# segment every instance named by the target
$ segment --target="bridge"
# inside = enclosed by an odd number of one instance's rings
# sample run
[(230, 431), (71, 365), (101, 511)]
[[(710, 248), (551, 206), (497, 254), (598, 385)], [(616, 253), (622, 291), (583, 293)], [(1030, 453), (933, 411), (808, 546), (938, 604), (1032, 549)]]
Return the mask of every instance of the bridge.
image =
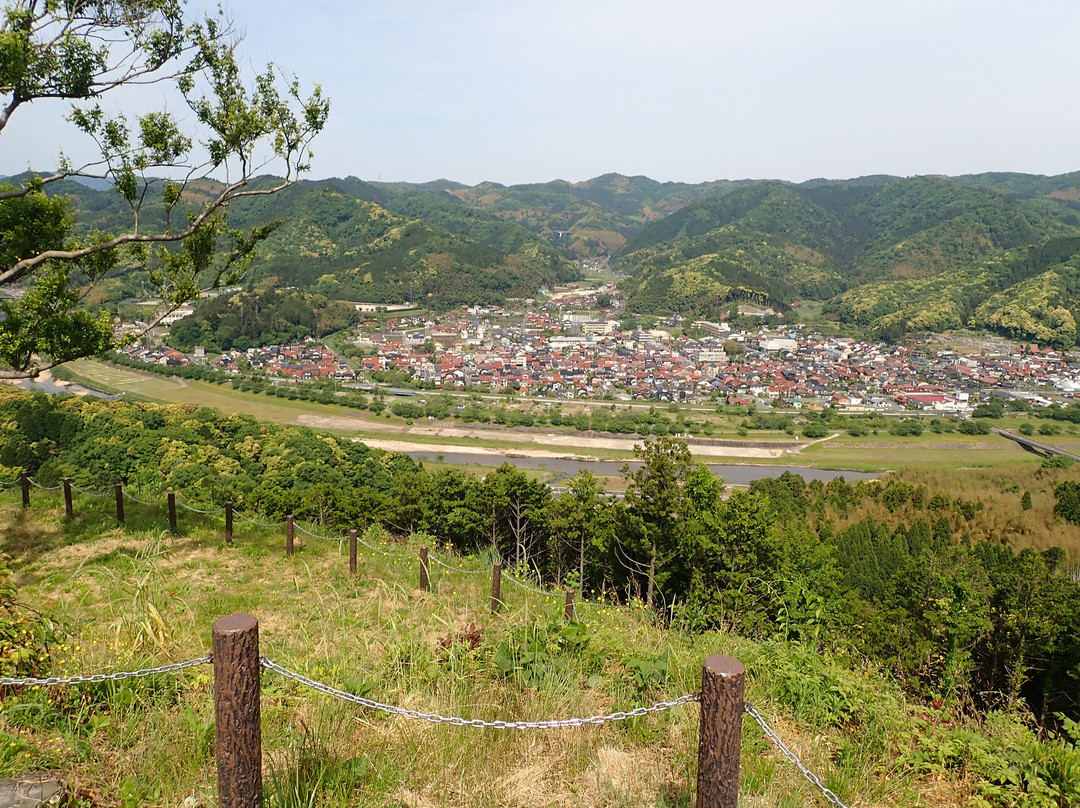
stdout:
[(1080, 455), (1023, 435), (994, 427), (990, 431), (1001, 436), (1016, 442), (1028, 450), (1049, 457), (1061, 454), (1080, 462)]

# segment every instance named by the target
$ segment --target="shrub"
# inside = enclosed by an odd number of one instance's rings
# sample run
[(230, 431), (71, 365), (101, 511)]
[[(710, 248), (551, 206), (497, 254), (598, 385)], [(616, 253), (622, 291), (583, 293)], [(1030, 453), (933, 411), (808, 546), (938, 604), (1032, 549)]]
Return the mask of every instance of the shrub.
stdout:
[(990, 426), (984, 422), (980, 421), (966, 420), (961, 422), (958, 429), (960, 433), (968, 435), (985, 435), (990, 434)]

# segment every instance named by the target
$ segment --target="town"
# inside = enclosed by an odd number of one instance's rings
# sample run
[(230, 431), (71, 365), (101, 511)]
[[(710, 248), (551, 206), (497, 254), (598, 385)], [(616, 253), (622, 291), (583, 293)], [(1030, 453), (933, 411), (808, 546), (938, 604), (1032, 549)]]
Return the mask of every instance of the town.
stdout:
[(971, 352), (931, 345), (911, 337), (899, 345), (826, 335), (802, 325), (764, 326), (771, 310), (749, 305), (738, 306), (740, 326), (673, 316), (624, 330), (617, 316), (617, 290), (610, 284), (596, 291), (537, 306), (531, 299), (513, 307), (472, 307), (439, 315), (419, 311), (383, 312), (385, 316), (366, 320), (341, 339), (338, 352), (312, 337), (295, 345), (271, 345), (209, 357), (199, 348), (185, 355), (153, 339), (127, 349), (130, 356), (145, 362), (168, 365), (203, 363), (232, 374), (262, 373), (285, 380), (333, 379), (347, 386), (386, 383), (397, 387), (533, 395), (557, 399), (644, 400), (693, 404), (716, 400), (735, 405), (767, 405), (791, 409), (831, 407), (853, 413), (905, 408), (959, 415), (970, 414), (981, 392), (990, 389), (1003, 398), (1024, 398), (1033, 406), (1049, 406), (1053, 396), (1071, 398), (1080, 388), (1080, 362), (1068, 354), (1035, 345), (1008, 346), (1003, 340)]

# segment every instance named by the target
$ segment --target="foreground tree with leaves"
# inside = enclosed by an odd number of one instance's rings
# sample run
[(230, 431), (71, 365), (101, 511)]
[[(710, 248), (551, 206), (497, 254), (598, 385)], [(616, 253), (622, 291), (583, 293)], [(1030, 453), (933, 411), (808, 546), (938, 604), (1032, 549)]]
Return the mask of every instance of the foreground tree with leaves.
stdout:
[[(75, 132), (94, 140), (99, 157), (77, 166), (59, 152), (56, 169), (46, 174), (31, 172), (0, 184), (0, 377), (31, 377), (62, 362), (107, 351), (119, 344), (107, 312), (94, 312), (87, 301), (108, 275), (119, 268), (143, 273), (144, 282), (163, 303), (155, 322), (206, 289), (238, 281), (270, 227), (244, 231), (228, 228), (227, 205), (241, 197), (274, 193), (290, 184), (308, 167), (310, 142), (325, 125), (329, 107), (318, 86), (304, 98), (298, 81), (271, 65), (247, 84), (238, 66), (237, 37), (223, 16), (195, 19), (186, 13), (183, 0), (21, 0), (3, 3), (0, 19), (0, 136), (23, 105), (51, 100), (73, 102), (67, 119)], [(124, 233), (79, 232), (72, 203), (54, 190), (77, 178), (110, 183), (130, 212), (130, 228)], [(186, 133), (171, 112), (157, 110), (134, 116), (109, 116), (98, 102), (104, 94), (123, 104), (126, 89), (157, 82), (173, 86), (194, 113), (195, 129)], [(251, 181), (256, 174), (274, 172), (281, 179), (255, 187)]]

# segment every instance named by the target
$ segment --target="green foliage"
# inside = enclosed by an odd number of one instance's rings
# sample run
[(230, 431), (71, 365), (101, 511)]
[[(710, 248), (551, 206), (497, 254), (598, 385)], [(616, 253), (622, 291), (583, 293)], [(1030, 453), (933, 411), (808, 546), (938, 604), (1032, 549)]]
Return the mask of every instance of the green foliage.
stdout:
[(568, 672), (567, 658), (590, 659), (588, 630), (583, 624), (574, 622), (562, 624), (551, 622), (523, 627), (507, 634), (497, 647), (492, 658), (493, 664), (501, 675), (514, 678), (521, 687), (535, 688), (550, 687)]
[(202, 299), (196, 303), (195, 313), (176, 322), (170, 328), (169, 344), (181, 351), (189, 353), (196, 344), (213, 353), (272, 345), (285, 345), (301, 341), (306, 337), (320, 338), (354, 325), (360, 321), (360, 314), (353, 305), (294, 290), (288, 291), (272, 288), (260, 288), (259, 290)]
[(405, 456), (376, 451), (354, 441), (320, 436), (306, 429), (271, 425), (243, 415), (225, 417), (213, 410), (191, 406), (138, 405), (72, 397), (9, 395), (0, 398), (0, 463), (21, 465), (34, 475), (44, 470), (59, 477), (70, 476), (80, 487), (98, 489), (120, 482), (158, 494), (172, 489), (194, 502), (218, 505), (230, 498), (241, 508), (254, 509), (281, 519), (288, 513), (326, 523), (347, 522), (362, 526), (377, 518), (398, 475), (412, 472), (418, 467)]
[[(865, 326), (879, 336), (898, 339), (909, 330), (940, 330), (965, 324), (987, 298), (1064, 261), (1079, 250), (1076, 217), (1062, 210), (934, 178), (869, 178), (858, 183), (754, 183), (719, 197), (702, 200), (638, 232), (616, 256), (616, 267), (631, 274), (623, 284), (631, 308), (644, 311), (674, 311), (718, 317), (731, 300), (749, 300), (781, 309), (799, 296), (825, 300), (854, 287), (830, 303), (830, 310), (847, 323)], [(1070, 319), (1025, 292), (1013, 308), (1026, 307), (1064, 342)], [(1009, 323), (990, 320), (1003, 306), (993, 302), (979, 318), (993, 328), (1008, 329)], [(998, 260), (1003, 252), (1019, 248), (1019, 253), (1005, 261)], [(1030, 243), (1044, 243), (1043, 248), (1026, 250)]]
[(987, 435), (991, 433), (990, 426), (984, 422), (971, 420), (962, 420), (957, 429), (961, 434), (972, 435)]
[(958, 727), (948, 720), (934, 721), (929, 716), (919, 723), (915, 747), (903, 755), (904, 762), (931, 776), (962, 771), (974, 781), (977, 798), (970, 804), (989, 807), (1055, 808), (1075, 804), (1080, 798), (1080, 751), (1066, 743), (1054, 743), (1053, 735), (1043, 737), (1008, 714), (995, 712), (988, 716), (984, 726), (979, 728)]
[(6, 555), (0, 555), (0, 676), (38, 676), (47, 671), (49, 666), (53, 647), (59, 642), (58, 630), (51, 620), (19, 604), (16, 599), (16, 589)]
[[(0, 287), (19, 290), (0, 301), (0, 375), (22, 377), (81, 356), (100, 354), (125, 342), (112, 333), (108, 312), (90, 308), (111, 269), (138, 270), (139, 283), (173, 308), (198, 296), (200, 290), (236, 282), (250, 264), (257, 245), (275, 228), (273, 223), (260, 223), (245, 230), (228, 227), (226, 212), (230, 202), (249, 195), (253, 155), (263, 150), (269, 161), (277, 161), (283, 179), (260, 192), (270, 193), (289, 184), (307, 166), (309, 142), (325, 125), (329, 107), (318, 87), (305, 99), (295, 78), (281, 87), (273, 65), (245, 87), (230, 26), (219, 17), (188, 18), (182, 1), (164, 0), (111, 5), (75, 3), (7, 4), (0, 27), (0, 133), (22, 105), (53, 99), (75, 101), (68, 123), (97, 142), (101, 158), (78, 170), (62, 158), (59, 170), (46, 176), (27, 173), (0, 187)], [(166, 111), (151, 111), (130, 122), (123, 114), (110, 118), (98, 100), (107, 94), (121, 102), (125, 88), (172, 81), (190, 106), (198, 138), (182, 133), (177, 117)], [(67, 178), (85, 176), (101, 180), (101, 171), (111, 187), (107, 211), (116, 215), (103, 227), (92, 212), (77, 227), (75, 211), (87, 212), (60, 195), (82, 187)], [(232, 185), (199, 185), (197, 164), (208, 172), (227, 166)], [(161, 180), (151, 174), (166, 174), (177, 168), (185, 181)]]
[(921, 420), (913, 418), (908, 418), (895, 421), (889, 427), (888, 433), (899, 436), (920, 436), (923, 431), (923, 424)]
[(1056, 501), (1054, 509), (1054, 514), (1073, 524), (1080, 524), (1080, 482), (1068, 480), (1060, 483), (1054, 489)]
[(1045, 470), (1054, 470), (1071, 468), (1076, 462), (1073, 458), (1066, 455), (1054, 455), (1043, 459), (1041, 463), (1041, 468)]
[(1004, 415), (1005, 405), (1005, 400), (998, 397), (991, 397), (988, 401), (981, 403), (974, 408), (972, 415), (975, 418), (1000, 418)]
[[(404, 203), (393, 212), (383, 205), (387, 198), (368, 187), (357, 189), (362, 197), (350, 192), (353, 180), (334, 180), (315, 183), (302, 183), (277, 197), (250, 198), (233, 207), (234, 220), (251, 226), (284, 220), (284, 224), (268, 237), (251, 277), (261, 279), (280, 277), (295, 286), (333, 292), (338, 299), (393, 303), (420, 302), (442, 308), (478, 303), (503, 304), (507, 297), (534, 297), (539, 286), (548, 287), (579, 278), (577, 270), (536, 239), (483, 241), (484, 232), (473, 227), (456, 227), (444, 217), (435, 217), (437, 223), (414, 217), (418, 211)], [(446, 230), (439, 223), (451, 225)]]
[(661, 687), (667, 684), (670, 666), (668, 651), (661, 654), (642, 654), (628, 658), (624, 664), (626, 669), (630, 674), (637, 691), (642, 692)]

